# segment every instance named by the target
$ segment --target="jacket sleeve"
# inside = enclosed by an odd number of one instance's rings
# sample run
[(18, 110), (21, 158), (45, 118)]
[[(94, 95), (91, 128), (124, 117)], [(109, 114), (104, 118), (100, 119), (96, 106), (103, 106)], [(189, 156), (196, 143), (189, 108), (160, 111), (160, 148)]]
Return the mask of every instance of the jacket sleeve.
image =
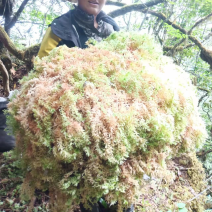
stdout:
[[(8, 109), (7, 108), (8, 101), (5, 100), (1, 101), (0, 99), (0, 152), (5, 152), (9, 151), (15, 147), (15, 140), (14, 136), (8, 135), (5, 129), (7, 127), (6, 120), (6, 115), (4, 114), (4, 110)], [(13, 131), (9, 132), (12, 133), (12, 132)]]
[(38, 56), (41, 58), (48, 55), (51, 50), (58, 46), (58, 45), (61, 40), (61, 39), (54, 34), (51, 29), (51, 27), (49, 27), (46, 32), (43, 38), (39, 52), (38, 51)]

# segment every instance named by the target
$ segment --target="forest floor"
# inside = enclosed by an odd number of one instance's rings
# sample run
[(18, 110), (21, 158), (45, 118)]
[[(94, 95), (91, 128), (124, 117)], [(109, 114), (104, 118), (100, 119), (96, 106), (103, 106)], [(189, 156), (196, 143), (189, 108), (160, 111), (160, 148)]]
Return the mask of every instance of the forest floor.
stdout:
[(13, 158), (11, 152), (7, 152), (9, 153), (0, 154), (0, 212), (45, 212), (49, 211), (48, 208), (48, 199), (49, 201), (48, 193), (42, 192), (37, 190), (33, 199), (29, 201), (22, 201), (20, 197), (21, 187), (21, 185), (23, 181), (23, 176), (22, 172), (20, 168), (20, 164), (15, 160)]
[[(24, 178), (24, 174), (22, 173), (21, 166), (20, 162), (14, 158), (13, 150), (4, 154), (0, 153), (0, 212), (50, 212), (49, 205), (49, 196), (48, 192), (45, 192), (36, 190), (32, 199), (23, 201), (21, 197), (21, 186)], [(142, 190), (144, 190), (143, 194), (139, 202), (137, 202), (135, 212), (177, 212), (184, 211), (207, 212), (212, 210), (197, 209), (195, 206), (193, 206), (199, 203), (204, 205), (203, 200), (201, 196), (195, 200), (195, 203), (192, 207), (194, 209), (186, 210), (184, 207), (184, 210), (179, 209), (175, 208), (174, 210), (168, 210), (169, 205), (171, 205), (171, 202), (176, 203), (180, 203), (180, 197), (175, 197), (176, 191), (174, 195), (175, 187), (180, 187), (178, 188), (186, 187), (191, 189), (194, 197), (199, 195), (192, 188), (189, 183), (190, 179), (187, 172), (187, 165), (185, 166), (180, 165), (176, 159), (169, 167), (171, 169), (178, 167), (176, 171), (180, 175), (171, 186), (166, 183), (163, 183), (155, 179), (147, 183)], [(79, 206), (74, 210), (69, 212), (80, 212)], [(180, 191), (180, 195), (184, 196), (183, 189)], [(173, 195), (172, 201), (170, 201), (170, 196)], [(197, 210), (194, 210), (195, 207)]]

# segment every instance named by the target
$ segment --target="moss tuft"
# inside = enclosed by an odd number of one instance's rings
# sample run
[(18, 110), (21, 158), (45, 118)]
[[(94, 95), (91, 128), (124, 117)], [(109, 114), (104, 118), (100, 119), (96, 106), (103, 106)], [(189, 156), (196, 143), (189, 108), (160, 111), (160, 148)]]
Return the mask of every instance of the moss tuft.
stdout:
[[(11, 115), (9, 122), (15, 132), (17, 141), (17, 150), (20, 159), (25, 164), (24, 168), (27, 173), (23, 186), (23, 192), (25, 196), (32, 195), (35, 188), (49, 190), (54, 210), (59, 211), (65, 211), (67, 207), (71, 207), (82, 202), (87, 208), (90, 202), (95, 202), (103, 195), (110, 205), (119, 202), (119, 208), (127, 206), (136, 201), (142, 195), (143, 177), (144, 173), (170, 183), (174, 181), (174, 173), (166, 166), (171, 159), (183, 153), (194, 152), (196, 147), (201, 146), (206, 137), (205, 127), (197, 110), (197, 101), (194, 88), (188, 75), (170, 59), (162, 55), (162, 50), (148, 36), (135, 33), (126, 33), (121, 32), (112, 35), (104, 41), (84, 50), (76, 48), (70, 49), (64, 46), (54, 49), (49, 56), (42, 59), (37, 58), (35, 64), (35, 70), (22, 80), (22, 88), (9, 105), (9, 111)], [(191, 173), (193, 179), (198, 177), (199, 173)]]

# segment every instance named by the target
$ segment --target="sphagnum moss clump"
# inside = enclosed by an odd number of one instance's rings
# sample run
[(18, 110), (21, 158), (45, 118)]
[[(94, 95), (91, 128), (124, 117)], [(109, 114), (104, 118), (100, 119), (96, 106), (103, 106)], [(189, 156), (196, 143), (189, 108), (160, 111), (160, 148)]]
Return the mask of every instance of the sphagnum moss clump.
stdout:
[(51, 51), (50, 55), (42, 59), (36, 58), (35, 70), (22, 80), (22, 88), (9, 104), (9, 110), (10, 116), (8, 122), (12, 125), (17, 141), (16, 151), (22, 161), (26, 176), (22, 189), (25, 195), (36, 189), (49, 190), (55, 211), (64, 211), (81, 202), (86, 206), (102, 197), (110, 204), (119, 203), (119, 208), (127, 206), (137, 200), (141, 194), (141, 187), (144, 183), (143, 178), (144, 173), (153, 177), (164, 179), (168, 182), (174, 181), (174, 173), (167, 168), (167, 162), (180, 154), (192, 152), (203, 143), (206, 136), (205, 127), (197, 110), (197, 101), (194, 88), (188, 75), (170, 59), (162, 55), (162, 50), (148, 36), (135, 33), (114, 33), (104, 41), (86, 49), (59, 47)]

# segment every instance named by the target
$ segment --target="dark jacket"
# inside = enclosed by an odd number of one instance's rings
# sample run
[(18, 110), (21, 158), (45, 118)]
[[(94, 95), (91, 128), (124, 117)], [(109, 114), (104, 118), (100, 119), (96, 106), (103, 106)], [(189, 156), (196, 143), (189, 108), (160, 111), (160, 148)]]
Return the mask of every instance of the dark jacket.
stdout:
[(15, 146), (15, 139), (14, 137), (7, 134), (5, 130), (6, 126), (6, 117), (3, 111), (6, 109), (7, 109), (7, 103), (9, 103), (5, 100), (6, 101), (0, 101), (0, 152), (5, 152), (10, 150), (14, 148)]
[[(55, 19), (49, 27), (45, 35), (41, 44), (40, 50), (38, 54), (38, 55), (41, 59), (43, 56), (47, 56), (52, 49), (58, 46), (62, 45), (66, 45), (71, 48), (72, 47), (86, 48), (86, 42), (88, 38), (83, 29), (79, 26), (75, 20), (74, 15), (75, 12), (81, 12), (76, 8), (73, 10), (71, 10), (65, 14)], [(115, 21), (110, 17), (106, 15), (103, 11), (101, 11), (96, 18), (98, 23), (101, 20), (113, 26), (114, 31), (119, 31), (119, 28)], [(82, 15), (84, 14), (79, 14)]]

